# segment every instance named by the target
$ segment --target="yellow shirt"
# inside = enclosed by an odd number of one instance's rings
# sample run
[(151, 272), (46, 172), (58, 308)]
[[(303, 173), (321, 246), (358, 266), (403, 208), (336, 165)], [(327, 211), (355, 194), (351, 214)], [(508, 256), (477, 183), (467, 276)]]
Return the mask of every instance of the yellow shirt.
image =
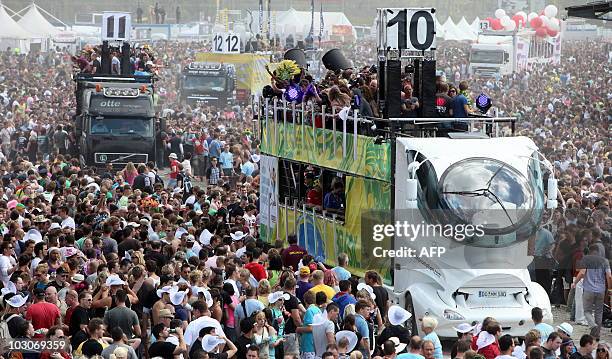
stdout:
[[(83, 344), (89, 340), (89, 339), (80, 344), (74, 352), (75, 355), (78, 356), (82, 356), (82, 348)], [(100, 339), (97, 341), (101, 344), (103, 349), (104, 349), (110, 345), (104, 341)]]
[(320, 284), (313, 287), (309, 290), (309, 292), (313, 292), (315, 295), (319, 292), (323, 292), (326, 294), (328, 301), (331, 301), (335, 295), (336, 294), (335, 290), (331, 287), (324, 284)]

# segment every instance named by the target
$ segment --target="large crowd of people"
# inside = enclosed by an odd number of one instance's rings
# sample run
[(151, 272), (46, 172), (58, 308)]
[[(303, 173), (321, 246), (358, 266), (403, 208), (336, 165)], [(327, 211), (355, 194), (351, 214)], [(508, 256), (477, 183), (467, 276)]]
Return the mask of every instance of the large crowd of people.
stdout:
[[(161, 161), (96, 172), (79, 164), (72, 120), (75, 110), (71, 74), (75, 63), (81, 71), (94, 71), (98, 66), (91, 51), (77, 58), (58, 52), (20, 54), (0, 53), (0, 141), (0, 229), (4, 238), (0, 246), (0, 279), (2, 288), (0, 337), (17, 340), (42, 339), (67, 343), (59, 349), (38, 354), (15, 349), (3, 352), (9, 358), (169, 358), (360, 359), (365, 358), (442, 359), (444, 354), (433, 316), (416, 323), (407, 310), (391, 304), (379, 274), (368, 270), (361, 284), (346, 268), (347, 254), (338, 254), (338, 266), (325, 266), (299, 245), (295, 235), (277, 243), (264, 243), (258, 236), (259, 193), (258, 144), (251, 107), (188, 106), (178, 103), (177, 79), (183, 66), (208, 47), (197, 43), (161, 42), (144, 59), (144, 49), (133, 63), (156, 71), (159, 78), (156, 101), (168, 123)], [(449, 102), (441, 114), (459, 117), (470, 110), (474, 96), (486, 91), (501, 114), (519, 117), (518, 134), (531, 137), (555, 169), (563, 204), (538, 232), (532, 273), (556, 304), (566, 305), (572, 322), (553, 327), (543, 322), (540, 308), (532, 310), (533, 324), (521, 343), (502, 332), (503, 323), (489, 317), (477, 325), (461, 323), (450, 357), (472, 359), (610, 358), (610, 347), (600, 340), (610, 333), (610, 312), (603, 313), (612, 283), (608, 261), (610, 257), (612, 154), (609, 139), (611, 84), (608, 45), (596, 42), (565, 42), (560, 65), (545, 65), (492, 79), (475, 78), (467, 72), (467, 49), (464, 44), (448, 43), (440, 45), (438, 94)], [(363, 97), (361, 112), (373, 117), (380, 116), (375, 99), (377, 80), (373, 65), (375, 53), (367, 43), (344, 48), (359, 70), (330, 73), (322, 80), (303, 75), (298, 82), (306, 99), (339, 110), (349, 105), (356, 94)], [(403, 113), (412, 117), (419, 105), (408, 79), (402, 85)], [(575, 325), (588, 325), (590, 334), (572, 338)], [(284, 83), (276, 78), (271, 85), (273, 94)], [(161, 168), (169, 168), (169, 176), (162, 176)], [(412, 330), (419, 325), (422, 338)]]

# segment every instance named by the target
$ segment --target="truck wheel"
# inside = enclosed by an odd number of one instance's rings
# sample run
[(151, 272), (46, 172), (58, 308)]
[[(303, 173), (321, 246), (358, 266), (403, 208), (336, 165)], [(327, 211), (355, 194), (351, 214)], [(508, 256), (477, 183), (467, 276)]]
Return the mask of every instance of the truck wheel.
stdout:
[(411, 331), (412, 336), (420, 334), (418, 332), (418, 328), (416, 314), (413, 303), (411, 295), (408, 291), (406, 294), (405, 303), (405, 309), (412, 314), (412, 316), (410, 320), (410, 325), (409, 327)]

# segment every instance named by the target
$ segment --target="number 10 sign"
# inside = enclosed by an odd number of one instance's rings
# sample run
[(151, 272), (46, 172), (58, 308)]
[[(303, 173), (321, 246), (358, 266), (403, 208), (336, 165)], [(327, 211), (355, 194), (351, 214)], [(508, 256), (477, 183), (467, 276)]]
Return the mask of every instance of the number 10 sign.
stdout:
[(378, 9), (378, 48), (381, 50), (401, 50), (422, 51), (434, 49), (436, 45), (435, 26), (435, 9), (429, 8), (385, 8), (383, 9)]
[(240, 38), (238, 34), (228, 33), (216, 33), (213, 39), (213, 52), (218, 53), (240, 53)]

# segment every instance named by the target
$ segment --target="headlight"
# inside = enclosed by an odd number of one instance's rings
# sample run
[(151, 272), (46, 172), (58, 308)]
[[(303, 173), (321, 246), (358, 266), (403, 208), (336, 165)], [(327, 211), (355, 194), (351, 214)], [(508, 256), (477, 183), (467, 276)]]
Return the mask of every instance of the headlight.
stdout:
[(446, 320), (460, 321), (458, 320), (465, 320), (465, 317), (458, 313), (452, 310), (448, 309), (445, 309), (443, 315)]

